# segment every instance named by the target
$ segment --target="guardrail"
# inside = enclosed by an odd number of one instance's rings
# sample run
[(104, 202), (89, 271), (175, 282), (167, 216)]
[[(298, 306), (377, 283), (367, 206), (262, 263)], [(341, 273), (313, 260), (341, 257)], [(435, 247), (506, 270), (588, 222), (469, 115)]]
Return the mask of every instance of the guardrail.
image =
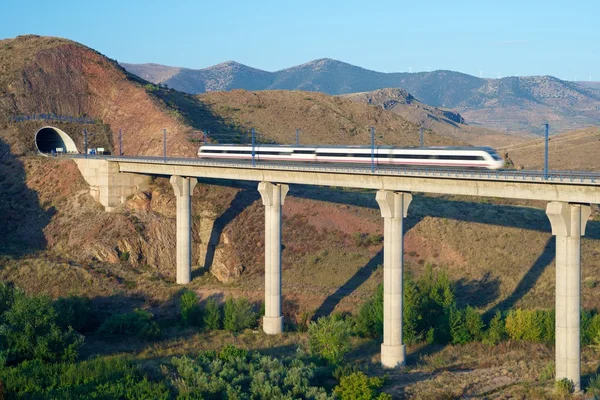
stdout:
[[(520, 181), (547, 183), (575, 183), (593, 185), (600, 185), (600, 173), (581, 171), (550, 171), (546, 177), (543, 171), (529, 170), (477, 170), (414, 168), (379, 166), (372, 173), (370, 165), (364, 166), (329, 164), (278, 163), (259, 161), (254, 167), (250, 161), (230, 161), (189, 158), (167, 158), (165, 163), (164, 157), (136, 156), (109, 156), (87, 155), (87, 158), (96, 159), (104, 159), (109, 161), (122, 162), (203, 166), (216, 167), (228, 167), (250, 169), (261, 169), (284, 170), (314, 172), (322, 172), (394, 176), (412, 176), (430, 178), (442, 178), (471, 180)], [(84, 158), (86, 155), (63, 155), (72, 158)]]

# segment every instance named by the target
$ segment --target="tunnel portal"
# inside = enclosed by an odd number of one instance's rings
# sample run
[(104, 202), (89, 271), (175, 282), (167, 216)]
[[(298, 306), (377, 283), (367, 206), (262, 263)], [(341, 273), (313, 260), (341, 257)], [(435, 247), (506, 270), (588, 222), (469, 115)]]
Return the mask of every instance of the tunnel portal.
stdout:
[(54, 127), (47, 126), (38, 130), (35, 136), (35, 143), (37, 148), (40, 153), (46, 155), (51, 154), (53, 150), (58, 153), (60, 152), (73, 154), (78, 152), (76, 145), (72, 138), (62, 130)]

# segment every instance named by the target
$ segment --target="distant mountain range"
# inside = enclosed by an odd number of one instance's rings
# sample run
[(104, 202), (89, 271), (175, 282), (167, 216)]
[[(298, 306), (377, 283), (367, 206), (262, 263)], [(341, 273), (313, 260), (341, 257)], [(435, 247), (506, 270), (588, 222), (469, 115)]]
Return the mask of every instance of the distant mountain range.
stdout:
[(512, 77), (497, 79), (485, 79), (458, 72), (442, 70), (430, 72), (406, 73), (381, 73), (327, 58), (274, 72), (269, 72), (253, 68), (231, 61), (198, 70), (163, 66), (156, 64), (122, 64), (128, 71), (154, 83), (161, 83), (184, 92), (195, 94), (213, 91), (225, 91), (234, 89), (257, 90), (273, 90), (277, 89), (313, 91), (336, 95), (372, 91), (384, 88), (402, 88), (423, 103), (436, 107), (456, 110), (464, 116), (467, 122), (503, 131), (517, 131), (542, 132), (541, 123), (550, 122), (554, 132), (592, 125), (600, 125), (600, 89), (592, 82), (569, 82), (550, 76)]

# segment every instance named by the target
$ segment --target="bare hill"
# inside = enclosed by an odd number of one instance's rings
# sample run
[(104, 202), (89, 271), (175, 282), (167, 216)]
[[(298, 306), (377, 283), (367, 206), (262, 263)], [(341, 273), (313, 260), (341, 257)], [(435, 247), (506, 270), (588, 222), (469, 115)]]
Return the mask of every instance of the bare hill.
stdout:
[[(550, 137), (549, 146), (549, 168), (557, 170), (567, 170), (600, 171), (600, 159), (597, 157), (600, 152), (600, 128), (593, 127), (555, 135)], [(518, 166), (522, 166), (527, 169), (542, 169), (544, 164), (544, 149), (545, 145), (543, 139), (537, 139), (528, 142), (506, 147), (502, 150), (509, 152), (509, 158)]]
[[(230, 124), (247, 128), (254, 127), (258, 133), (260, 140), (291, 144), (295, 142), (295, 130), (301, 129), (300, 142), (304, 144), (362, 144), (366, 145), (370, 144), (369, 126), (375, 126), (378, 144), (385, 144), (406, 146), (419, 144), (419, 129), (418, 125), (384, 109), (357, 103), (345, 98), (326, 95), (319, 93), (295, 91), (270, 91), (248, 92), (241, 89), (228, 92), (213, 92), (201, 95), (197, 98), (210, 107), (211, 111), (225, 119)], [(426, 136), (426, 145), (451, 145), (461, 142), (441, 135), (436, 132), (428, 130)]]
[[(600, 124), (600, 91), (582, 82), (576, 83), (565, 81), (549, 76), (509, 77), (498, 79), (484, 79), (453, 71), (440, 71), (412, 73), (380, 73), (335, 60), (325, 58), (275, 72), (262, 71), (233, 62), (229, 62), (198, 70), (181, 69), (178, 73), (160, 82), (189, 93), (202, 93), (206, 91), (222, 91), (235, 89), (258, 90), (271, 90), (275, 89), (315, 91), (334, 95), (372, 91), (385, 88), (403, 88), (424, 103), (432, 106), (457, 110), (470, 123), (497, 130), (541, 133), (540, 123), (551, 122), (557, 131), (565, 131), (587, 126)], [(129, 70), (142, 76), (151, 76), (163, 66), (124, 64)]]
[(370, 92), (350, 94), (344, 96), (354, 101), (364, 103), (394, 112), (407, 120), (443, 135), (466, 142), (472, 145), (498, 147), (525, 141), (533, 137), (532, 134), (523, 133), (517, 134), (500, 132), (478, 126), (468, 125), (462, 115), (454, 111), (423, 104), (406, 91), (402, 89), (391, 89), (387, 88)]
[[(145, 82), (127, 72), (115, 62), (80, 44), (63, 39), (30, 35), (0, 41), (0, 98), (0, 135), (19, 153), (32, 151), (34, 147), (32, 136), (36, 131), (28, 131), (23, 124), (7, 124), (12, 115), (52, 114), (74, 116), (86, 116), (96, 120), (113, 130), (124, 129), (123, 145), (129, 154), (162, 154), (162, 129), (166, 128), (169, 133), (169, 148), (172, 155), (193, 155), (187, 140), (191, 128), (167, 111), (166, 107), (144, 88)], [(117, 135), (113, 135), (111, 147), (116, 147)], [(70, 129), (75, 138), (80, 137), (81, 133)]]

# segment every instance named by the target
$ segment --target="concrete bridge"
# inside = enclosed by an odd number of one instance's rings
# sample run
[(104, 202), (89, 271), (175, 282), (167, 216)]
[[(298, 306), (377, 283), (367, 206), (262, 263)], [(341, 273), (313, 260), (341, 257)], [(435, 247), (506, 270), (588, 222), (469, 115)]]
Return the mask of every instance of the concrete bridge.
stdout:
[(90, 187), (91, 194), (109, 211), (121, 204), (147, 176), (169, 176), (177, 199), (177, 284), (189, 284), (191, 277), (191, 196), (198, 177), (256, 181), (265, 209), (265, 314), (262, 329), (269, 335), (283, 332), (283, 319), (281, 305), (281, 210), (290, 184), (316, 185), (376, 189), (376, 197), (384, 223), (384, 335), (381, 347), (381, 362), (384, 367), (395, 368), (405, 365), (405, 347), (402, 336), (403, 284), (403, 222), (412, 199), (412, 192), (539, 200), (548, 202), (546, 212), (552, 227), (552, 234), (556, 236), (556, 379), (567, 378), (573, 381), (578, 391), (580, 387), (580, 328), (581, 274), (580, 239), (584, 235), (587, 221), (590, 215), (590, 204), (600, 203), (600, 175), (582, 173), (552, 173), (546, 176), (539, 172), (503, 171), (444, 171), (389, 169), (380, 169), (374, 172), (362, 167), (322, 165), (303, 165), (261, 164), (255, 168), (248, 162), (217, 162), (193, 159), (169, 159), (146, 157), (119, 157), (85, 158), (80, 157), (74, 159)]

